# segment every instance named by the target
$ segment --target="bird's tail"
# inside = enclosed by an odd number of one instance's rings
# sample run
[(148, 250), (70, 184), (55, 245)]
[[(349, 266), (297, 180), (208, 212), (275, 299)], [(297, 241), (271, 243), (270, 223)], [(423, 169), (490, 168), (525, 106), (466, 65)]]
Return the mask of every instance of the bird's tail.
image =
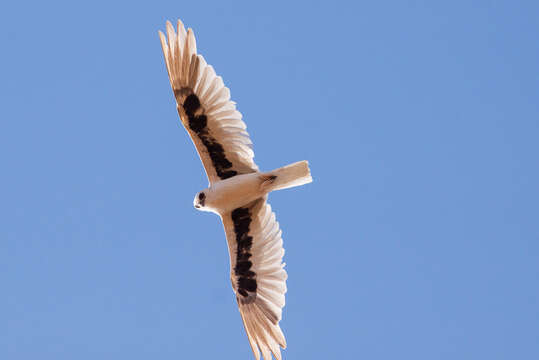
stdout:
[(280, 168), (263, 174), (263, 182), (262, 187), (268, 191), (273, 191), (303, 185), (312, 182), (312, 178), (308, 164), (308, 161), (304, 160)]

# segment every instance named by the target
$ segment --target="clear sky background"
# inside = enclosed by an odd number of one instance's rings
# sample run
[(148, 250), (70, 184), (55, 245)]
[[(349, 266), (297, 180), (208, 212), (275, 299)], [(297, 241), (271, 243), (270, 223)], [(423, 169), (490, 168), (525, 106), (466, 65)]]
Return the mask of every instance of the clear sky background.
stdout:
[(247, 123), (260, 167), (267, 170), (308, 158), (315, 183), (269, 196), (283, 231), (289, 290), (281, 324), (290, 347), (283, 352), (285, 359), (539, 359), (539, 4), (534, 1), (449, 1), (307, 2), (97, 1), (10, 1), (0, 9), (1, 76), (0, 99), (0, 359), (252, 359), (229, 280), (229, 267), (224, 232), (217, 216), (193, 209), (193, 196), (208, 185), (196, 152), (178, 118), (157, 35), (167, 20), (181, 19), (196, 32), (199, 51), (223, 78)]

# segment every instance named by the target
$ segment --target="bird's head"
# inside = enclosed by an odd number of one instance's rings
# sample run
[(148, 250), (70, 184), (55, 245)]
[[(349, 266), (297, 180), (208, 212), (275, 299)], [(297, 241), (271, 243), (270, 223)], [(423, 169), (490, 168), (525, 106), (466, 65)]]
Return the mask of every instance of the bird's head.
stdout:
[(205, 207), (206, 195), (205, 191), (199, 191), (201, 192), (197, 193), (194, 199), (193, 203), (195, 208), (202, 211), (206, 210)]

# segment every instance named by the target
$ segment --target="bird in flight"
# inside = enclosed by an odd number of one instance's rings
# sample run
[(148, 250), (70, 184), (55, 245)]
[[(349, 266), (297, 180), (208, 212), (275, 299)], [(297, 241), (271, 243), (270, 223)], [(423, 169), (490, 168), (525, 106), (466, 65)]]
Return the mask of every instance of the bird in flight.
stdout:
[(285, 300), (287, 274), (284, 269), (281, 231), (267, 199), (269, 192), (310, 183), (312, 179), (307, 161), (300, 161), (269, 172), (261, 172), (253, 160), (254, 155), (250, 138), (240, 112), (236, 110), (235, 102), (230, 100), (230, 91), (223, 83), (222, 79), (197, 51), (195, 37), (190, 27), (187, 31), (179, 20), (176, 30), (169, 21), (166, 25), (166, 35), (159, 31), (160, 38), (170, 82), (177, 104), (177, 109), (182, 123), (194, 144), (205, 169), (209, 182), (209, 187), (197, 193), (194, 199), (194, 207), (199, 210), (213, 212), (221, 217), (227, 239), (230, 261), (230, 278), (250, 345), (256, 359), (260, 360), (260, 352), (265, 360), (271, 360), (271, 353), (277, 359), (281, 359), (280, 347), (286, 348), (286, 341), (279, 325)]

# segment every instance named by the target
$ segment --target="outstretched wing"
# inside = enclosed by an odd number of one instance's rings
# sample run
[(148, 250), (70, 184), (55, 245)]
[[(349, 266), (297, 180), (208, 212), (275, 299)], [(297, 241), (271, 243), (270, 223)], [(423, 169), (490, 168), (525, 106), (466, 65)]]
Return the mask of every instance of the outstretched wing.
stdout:
[(182, 22), (178, 20), (177, 33), (170, 22), (166, 22), (168, 40), (163, 33), (159, 32), (170, 81), (176, 99), (179, 115), (197, 150), (211, 184), (217, 181), (241, 174), (254, 172), (259, 169), (253, 160), (254, 155), (251, 142), (240, 112), (236, 110), (235, 103), (230, 100), (230, 91), (223, 83), (222, 78), (216, 75), (212, 66), (207, 65), (203, 57), (197, 54), (195, 37), (191, 28), (186, 32)]
[(249, 342), (257, 360), (260, 358), (259, 349), (265, 360), (271, 360), (271, 353), (277, 359), (281, 359), (280, 347), (286, 348), (286, 341), (278, 323), (281, 319), (282, 309), (285, 305), (286, 281), (287, 276), (282, 259), (284, 252), (282, 245), (281, 231), (269, 204), (266, 203), (266, 197), (258, 199), (244, 207), (241, 207), (221, 216), (224, 226), (228, 243), (231, 267), (231, 280)]

